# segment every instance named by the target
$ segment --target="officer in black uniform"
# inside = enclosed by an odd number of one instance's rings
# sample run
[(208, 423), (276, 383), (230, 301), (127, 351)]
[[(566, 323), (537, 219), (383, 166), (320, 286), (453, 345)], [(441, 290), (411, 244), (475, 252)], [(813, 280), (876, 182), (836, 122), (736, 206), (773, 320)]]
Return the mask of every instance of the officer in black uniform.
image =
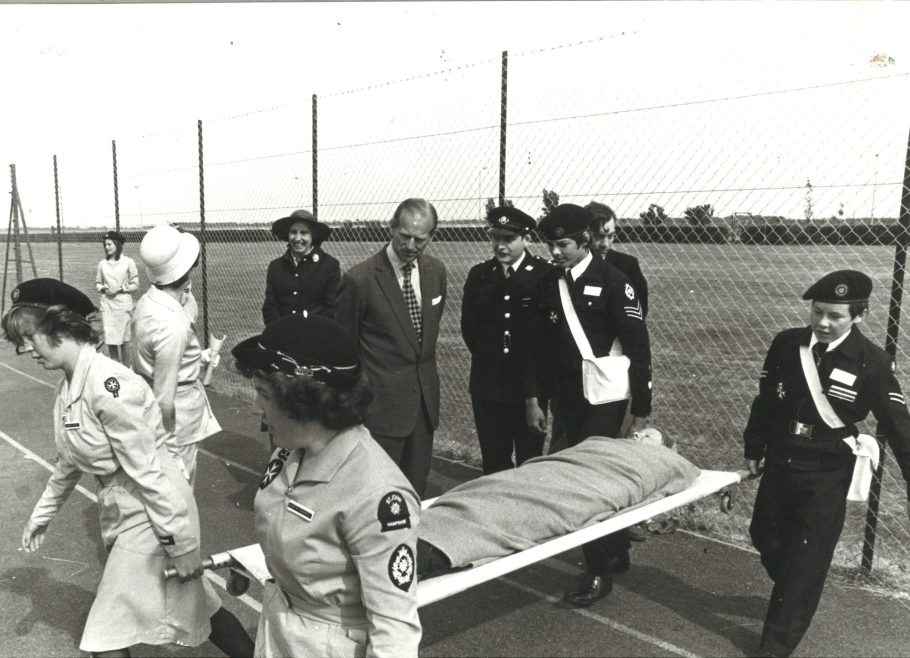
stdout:
[[(872, 282), (864, 273), (845, 269), (827, 274), (807, 290), (802, 299), (811, 300), (809, 326), (782, 331), (774, 338), (761, 371), (758, 396), (754, 400), (744, 435), (746, 464), (752, 474), (762, 473), (749, 533), (769, 575), (774, 582), (759, 650), (761, 656), (787, 656), (794, 650), (807, 630), (819, 601), (829, 566), (844, 522), (846, 503), (856, 457), (843, 439), (858, 435), (856, 425), (872, 411), (889, 443), (906, 481), (910, 484), (910, 415), (895, 375), (893, 359), (861, 334), (858, 327), (867, 312)], [(801, 345), (811, 349), (824, 395), (845, 427), (834, 430), (823, 421), (811, 395), (800, 359)]]
[[(589, 252), (591, 214), (579, 205), (563, 204), (555, 208), (540, 222), (539, 229), (548, 245), (555, 267), (541, 278), (538, 305), (530, 326), (529, 360), (525, 384), (527, 422), (532, 428), (545, 429), (547, 420), (537, 400), (549, 394), (561, 412), (568, 445), (573, 446), (592, 435), (613, 437), (630, 436), (634, 430), (642, 429), (651, 410), (651, 362), (649, 338), (636, 292), (626, 275)], [(561, 277), (567, 277), (573, 306), (595, 356), (607, 356), (616, 340), (623, 354), (630, 359), (631, 421), (628, 427), (622, 427), (629, 400), (592, 405), (584, 397), (582, 379), (582, 358), (564, 314), (560, 299), (558, 282)], [(572, 604), (586, 606), (606, 596), (612, 589), (612, 574), (627, 570), (629, 565), (629, 539), (627, 533), (621, 532), (584, 545), (588, 571), (581, 589), (567, 594), (566, 600)]]
[(641, 270), (638, 259), (633, 256), (616, 250), (612, 248), (615, 240), (617, 219), (615, 212), (605, 204), (593, 201), (584, 206), (592, 215), (592, 222), (590, 226), (592, 237), (592, 251), (606, 261), (624, 273), (630, 280), (638, 296), (645, 319), (648, 312), (648, 289), (647, 282)]
[(531, 430), (525, 420), (524, 387), (528, 314), (535, 305), (539, 279), (553, 267), (528, 251), (529, 235), (537, 224), (533, 218), (514, 207), (493, 208), (486, 217), (494, 257), (471, 268), (464, 286), (461, 319), (462, 337), (472, 356), (469, 388), (485, 474), (493, 473), (513, 467), (512, 454), (514, 449), (516, 466), (542, 453), (545, 433)]

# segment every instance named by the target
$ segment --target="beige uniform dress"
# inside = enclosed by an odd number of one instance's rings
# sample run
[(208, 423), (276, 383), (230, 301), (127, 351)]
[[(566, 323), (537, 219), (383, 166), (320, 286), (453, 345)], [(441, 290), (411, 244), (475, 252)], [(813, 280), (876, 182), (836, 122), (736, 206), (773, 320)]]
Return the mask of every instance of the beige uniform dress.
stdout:
[[(130, 341), (130, 321), (134, 306), (132, 293), (139, 289), (139, 274), (134, 260), (122, 254), (118, 260), (102, 259), (99, 263), (96, 274), (95, 287), (101, 295), (99, 306), (102, 316), (105, 344), (118, 346)], [(109, 291), (116, 293), (112, 296), (101, 292), (105, 285)]]
[(31, 521), (40, 526), (49, 524), (85, 472), (96, 479), (102, 540), (108, 553), (101, 580), (83, 632), (80, 649), (87, 652), (111, 651), (137, 644), (177, 643), (194, 646), (204, 642), (210, 633), (209, 619), (219, 606), (207, 594), (202, 578), (181, 585), (176, 579), (164, 580), (162, 573), (170, 558), (183, 555), (199, 548), (199, 519), (192, 491), (182, 474), (181, 466), (167, 444), (172, 438), (163, 428), (157, 402), (146, 383), (126, 367), (86, 346), (81, 351), (70, 383), (65, 378), (57, 385), (54, 412), (57, 463), (43, 494), (32, 513)]
[(416, 542), (420, 508), (418, 498), (406, 478), (362, 425), (342, 431), (316, 457), (301, 459), (303, 450), (278, 449), (273, 453), (255, 500), (255, 529), (274, 583), (266, 583), (254, 655), (266, 658), (293, 656), (386, 656), (392, 658), (416, 657), (421, 634), (416, 598)]
[(204, 387), (199, 379), (201, 356), (200, 344), (196, 334), (193, 319), (183, 304), (170, 295), (153, 286), (140, 298), (133, 315), (132, 365), (134, 369), (151, 384), (159, 400), (174, 392), (174, 402), (176, 418), (176, 442), (191, 483), (195, 480), (197, 449), (198, 442), (220, 431), (221, 427), (211, 409)]

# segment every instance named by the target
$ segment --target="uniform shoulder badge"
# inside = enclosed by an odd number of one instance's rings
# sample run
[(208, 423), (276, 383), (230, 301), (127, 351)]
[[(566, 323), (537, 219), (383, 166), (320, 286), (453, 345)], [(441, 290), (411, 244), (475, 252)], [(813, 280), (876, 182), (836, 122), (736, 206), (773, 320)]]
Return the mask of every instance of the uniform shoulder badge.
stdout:
[(381, 499), (379, 503), (377, 515), (381, 528), (381, 532), (385, 532), (406, 529), (411, 527), (410, 516), (406, 501), (403, 495), (397, 491), (393, 491), (384, 495)]
[(259, 484), (259, 489), (264, 489), (274, 481), (283, 469), (284, 463), (281, 459), (272, 459), (268, 464), (265, 472)]
[(634, 289), (631, 284), (627, 283), (625, 285), (625, 294), (628, 299), (632, 301), (635, 297), (635, 293)]
[(388, 564), (388, 571), (390, 580), (394, 586), (403, 591), (407, 592), (414, 580), (415, 564), (414, 556), (413, 552), (409, 546), (405, 544), (401, 544), (393, 551)]
[(114, 377), (108, 377), (104, 382), (104, 386), (107, 391), (111, 393), (114, 398), (119, 398), (119, 391), (121, 387), (118, 380)]

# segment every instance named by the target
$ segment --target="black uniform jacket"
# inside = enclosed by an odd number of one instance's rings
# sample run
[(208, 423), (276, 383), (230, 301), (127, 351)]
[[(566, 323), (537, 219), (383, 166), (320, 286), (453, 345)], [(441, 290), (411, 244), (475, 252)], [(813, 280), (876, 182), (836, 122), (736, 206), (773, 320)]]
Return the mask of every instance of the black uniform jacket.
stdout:
[(646, 317), (648, 312), (648, 288), (646, 280), (640, 268), (638, 259), (630, 255), (610, 249), (607, 252), (604, 260), (623, 272), (630, 280), (638, 296), (643, 312), (643, 317)]
[[(800, 345), (809, 345), (811, 327), (785, 330), (775, 337), (767, 354), (760, 377), (758, 396), (754, 399), (744, 436), (746, 458), (789, 463), (791, 467), (809, 470), (833, 468), (852, 463), (852, 453), (842, 438), (856, 433), (855, 423), (865, 420), (870, 410), (879, 422), (906, 480), (910, 483), (910, 418), (901, 389), (894, 375), (892, 358), (863, 335), (854, 325), (848, 336), (840, 345), (824, 354), (818, 368), (822, 389), (835, 412), (847, 427), (839, 431), (829, 429), (821, 419), (810, 394), (802, 368), (799, 353)], [(790, 420), (813, 425), (813, 438), (788, 434)]]
[(553, 267), (544, 260), (525, 251), (525, 255), (516, 271), (508, 279), (504, 276), (502, 265), (494, 258), (472, 266), (464, 285), (461, 318), (462, 337), (472, 356), (469, 390), (472, 395), (489, 400), (507, 402), (520, 402), (524, 400), (524, 386), (527, 351), (529, 314), (537, 302), (538, 286), (541, 277)]
[(284, 255), (270, 262), (267, 272), (265, 298), (262, 308), (263, 321), (266, 325), (280, 317), (301, 313), (305, 310), (318, 315), (334, 318), (341, 277), (339, 260), (324, 252), (320, 247), (316, 247), (295, 266), (289, 247)]
[[(622, 351), (630, 360), (631, 414), (640, 417), (649, 416), (651, 409), (651, 358), (649, 338), (638, 297), (629, 279), (622, 272), (596, 256), (570, 288), (573, 305), (596, 358), (608, 355), (615, 339), (619, 339)], [(561, 268), (554, 268), (541, 277), (537, 308), (531, 319), (525, 387), (525, 397), (549, 397), (553, 387), (568, 381), (581, 381), (581, 356), (563, 313), (558, 284), (565, 270)]]

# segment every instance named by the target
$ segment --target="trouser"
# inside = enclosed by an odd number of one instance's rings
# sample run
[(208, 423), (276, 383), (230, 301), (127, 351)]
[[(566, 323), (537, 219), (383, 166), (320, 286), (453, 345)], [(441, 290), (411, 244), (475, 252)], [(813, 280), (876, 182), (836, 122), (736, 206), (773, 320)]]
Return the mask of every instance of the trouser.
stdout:
[(794, 470), (785, 465), (767, 463), (758, 489), (750, 530), (753, 545), (760, 553), (762, 563), (774, 583), (762, 635), (759, 656), (788, 656), (796, 648), (809, 626), (820, 599), (830, 564), (844, 523), (847, 493), (852, 476), (852, 467), (832, 470)]
[[(615, 438), (619, 435), (629, 402), (625, 400), (598, 405), (591, 405), (584, 397), (580, 376), (576, 382), (561, 382), (553, 396), (554, 406), (558, 409), (568, 447), (575, 446), (590, 436), (603, 436)], [(582, 545), (588, 571), (596, 575), (605, 576), (612, 574), (613, 565), (617, 557), (629, 550), (630, 542), (627, 533), (623, 530), (592, 541)]]
[[(472, 405), (483, 464), (483, 474), (489, 474), (509, 469), (533, 457), (541, 456), (543, 451), (544, 436), (531, 431), (526, 422), (525, 401), (509, 402), (494, 401), (471, 395)], [(514, 447), (515, 462), (511, 461)]]
[(373, 438), (381, 445), (406, 476), (418, 495), (422, 498), (425, 492), (428, 474), (430, 469), (434, 436), (434, 431), (423, 403), (420, 404), (421, 411), (411, 434), (403, 437), (395, 437), (373, 434)]

